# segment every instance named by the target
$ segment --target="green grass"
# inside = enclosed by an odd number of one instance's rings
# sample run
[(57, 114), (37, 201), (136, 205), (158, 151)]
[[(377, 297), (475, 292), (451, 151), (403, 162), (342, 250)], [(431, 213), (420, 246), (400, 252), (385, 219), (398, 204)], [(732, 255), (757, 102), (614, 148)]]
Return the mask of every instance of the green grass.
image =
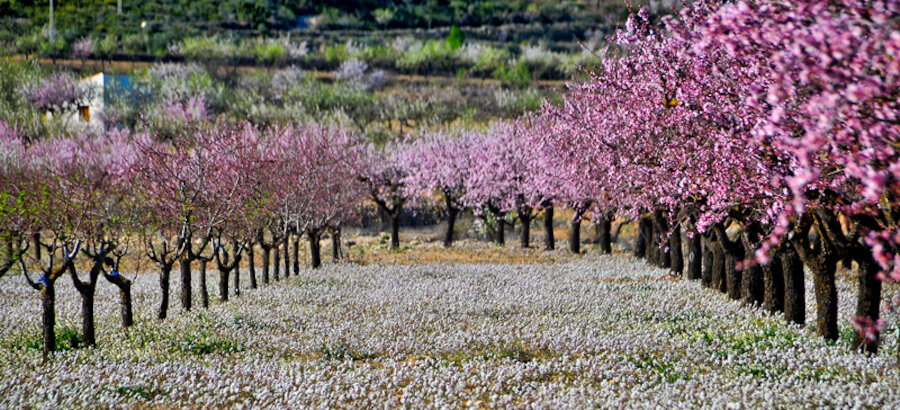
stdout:
[[(70, 350), (82, 347), (84, 344), (83, 336), (75, 327), (65, 326), (56, 331), (56, 337), (55, 350), (57, 352)], [(5, 343), (4, 347), (16, 350), (36, 350), (41, 351), (43, 348), (43, 335), (39, 333), (37, 334), (24, 334)]]
[(222, 339), (205, 332), (199, 333), (190, 333), (186, 335), (178, 346), (182, 352), (188, 353), (199, 356), (216, 353), (221, 354), (239, 352), (244, 350), (244, 346), (240, 344), (226, 339)]

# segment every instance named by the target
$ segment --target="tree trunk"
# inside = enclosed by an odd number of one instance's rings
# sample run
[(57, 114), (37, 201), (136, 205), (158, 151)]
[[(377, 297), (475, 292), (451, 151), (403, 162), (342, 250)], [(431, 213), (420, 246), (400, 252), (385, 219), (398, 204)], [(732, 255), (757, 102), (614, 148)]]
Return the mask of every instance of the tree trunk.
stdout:
[(555, 240), (554, 235), (553, 224), (554, 208), (551, 206), (545, 207), (544, 218), (545, 244), (545, 250), (555, 250)]
[(598, 242), (601, 253), (606, 254), (610, 254), (612, 250), (611, 247), (611, 225), (612, 221), (603, 214), (599, 219), (596, 225), (597, 230)]
[(727, 293), (727, 286), (725, 276), (725, 270), (726, 260), (724, 248), (719, 240), (709, 241), (710, 249), (712, 256), (712, 263), (711, 282), (712, 288), (723, 293)]
[[(713, 288), (713, 269), (714, 261), (713, 252), (711, 248), (710, 239), (708, 235), (703, 235), (701, 238), (702, 255), (701, 256), (701, 285), (708, 288)], [(696, 235), (700, 237), (700, 234)]]
[(505, 219), (505, 215), (498, 215), (496, 219), (497, 223), (497, 243), (500, 245), (505, 245), (505, 226), (506, 222)]
[(682, 249), (681, 233), (679, 229), (675, 229), (671, 234), (669, 241), (670, 267), (673, 274), (677, 276), (682, 276), (684, 269), (684, 259)]
[(192, 294), (191, 283), (192, 279), (191, 270), (191, 259), (184, 255), (179, 261), (180, 262), (181, 278), (181, 298), (182, 306), (185, 311), (190, 311), (192, 302)]
[(332, 234), (332, 258), (333, 262), (338, 262), (341, 257), (341, 231), (340, 227), (333, 229)]
[(209, 297), (207, 283), (207, 261), (203, 260), (200, 260), (200, 275), (201, 297), (202, 308), (209, 308)]
[(650, 223), (648, 218), (640, 217), (639, 216), (637, 230), (635, 238), (634, 257), (647, 258), (648, 256), (648, 245), (649, 239), (648, 234), (650, 229), (649, 225)]
[(219, 295), (220, 301), (228, 301), (228, 279), (230, 271), (223, 269), (219, 269)]
[(267, 285), (269, 284), (269, 248), (265, 247), (262, 248), (263, 252), (263, 283)]
[(741, 274), (741, 298), (744, 303), (749, 304), (762, 304), (764, 300), (764, 284), (763, 271), (762, 267), (757, 264), (745, 264), (744, 268)]
[(817, 334), (828, 340), (837, 340), (839, 336), (837, 318), (838, 298), (835, 281), (835, 274), (837, 261), (831, 261), (827, 260), (823, 262), (825, 263), (808, 265), (813, 274), (817, 306), (816, 305), (817, 315), (816, 321), (817, 329)]
[(255, 255), (253, 242), (247, 245), (247, 251), (248, 257), (250, 284), (251, 289), (257, 289), (257, 280), (255, 264)]
[(777, 251), (766, 265), (761, 266), (763, 277), (764, 286), (763, 307), (765, 310), (773, 313), (777, 311), (783, 311), (785, 302), (784, 300), (785, 294), (785, 278), (782, 265), (780, 251)]
[(658, 266), (659, 264), (659, 251), (657, 229), (658, 228), (653, 213), (648, 218), (648, 223), (646, 228), (647, 232), (645, 236), (647, 244), (647, 260), (650, 264)]
[[(741, 297), (744, 303), (763, 305), (765, 298), (765, 283), (763, 267), (756, 263), (743, 264), (741, 287)], [(743, 247), (743, 256), (745, 260), (753, 257), (752, 250), (756, 247), (760, 240), (760, 226), (753, 222), (745, 224), (745, 228), (741, 234), (739, 240)]]
[[(855, 258), (859, 267), (858, 278), (859, 284), (856, 314), (857, 318), (862, 318), (867, 321), (878, 322), (881, 303), (882, 281), (877, 277), (881, 269), (880, 265), (872, 258), (872, 254), (866, 250), (858, 251), (858, 255)], [(876, 329), (875, 340), (866, 340), (862, 333), (857, 332), (854, 342), (854, 346), (866, 353), (877, 354), (880, 336)]]
[(448, 218), (443, 245), (446, 249), (452, 246), (455, 224), (459, 210), (455, 207), (448, 204)]
[(162, 320), (166, 319), (169, 305), (169, 298), (170, 276), (172, 265), (164, 265), (161, 269), (160, 274), (161, 302), (158, 314), (158, 319)]
[(571, 227), (569, 240), (569, 244), (570, 252), (574, 254), (580, 254), (581, 234), (580, 236), (581, 221), (580, 219), (576, 220), (573, 219), (571, 222)]
[(300, 270), (299, 253), (299, 244), (302, 238), (303, 237), (299, 234), (295, 238), (293, 242), (293, 273), (295, 276), (299, 274)]
[(737, 268), (737, 264), (743, 261), (744, 256), (743, 247), (740, 242), (735, 242), (725, 248), (725, 276), (727, 284), (727, 293), (730, 298), (734, 300), (741, 300), (741, 288), (743, 272)]
[(43, 283), (43, 289), (41, 289), (42, 297), (42, 328), (43, 356), (44, 362), (48, 359), (50, 353), (55, 352), (56, 345), (55, 326), (56, 319), (55, 316), (55, 285), (53, 280), (48, 280)]
[(96, 336), (94, 318), (94, 301), (95, 287), (91, 286), (86, 292), (81, 293), (82, 303), (82, 327), (84, 344), (87, 346), (96, 346)]
[(310, 245), (311, 266), (314, 270), (321, 266), (320, 239), (320, 233), (311, 231), (307, 233)]
[(656, 211), (654, 219), (655, 219), (654, 227), (655, 235), (655, 246), (657, 250), (657, 265), (664, 269), (671, 269), (672, 264), (670, 251), (666, 237), (669, 233), (669, 228), (667, 219), (662, 211)]
[(233, 271), (234, 273), (234, 289), (233, 293), (235, 297), (239, 297), (241, 295), (240, 286), (240, 264), (236, 262), (236, 265)]
[(805, 325), (806, 310), (805, 297), (805, 282), (803, 266), (801, 261), (792, 245), (785, 245), (783, 252), (780, 255), (784, 280), (784, 311), (786, 320), (791, 323)]
[(280, 279), (281, 254), (280, 248), (276, 241), (276, 245), (272, 248), (273, 254), (273, 261), (272, 265), (273, 275), (273, 279), (278, 282)]
[(522, 248), (530, 248), (530, 228), (532, 217), (531, 215), (526, 215), (522, 212), (520, 215), (521, 224), (520, 239), (520, 243)]
[(688, 238), (688, 261), (686, 277), (690, 280), (696, 280), (701, 279), (703, 271), (703, 250), (702, 237), (700, 233), (694, 232), (691, 237)]
[(816, 333), (828, 340), (836, 341), (839, 336), (837, 318), (838, 298), (835, 280), (835, 274), (837, 266), (842, 256), (826, 236), (824, 232), (828, 230), (829, 221), (824, 219), (831, 216), (823, 213), (816, 213), (815, 223), (816, 241), (810, 249), (809, 242), (809, 232), (805, 229), (801, 229), (791, 238), (794, 248), (805, 266), (809, 268), (813, 276), (816, 299)]
[(399, 210), (390, 213), (391, 233), (391, 249), (399, 249), (399, 235), (400, 215), (400, 211)]
[[(290, 248), (289, 243), (289, 236), (286, 236), (284, 240), (284, 277), (286, 278), (290, 276), (290, 257), (289, 252)], [(296, 239), (294, 242), (296, 243)]]
[(131, 283), (124, 283), (124, 286), (120, 286), (120, 308), (122, 319), (123, 328), (128, 328), (134, 325), (133, 314), (133, 306), (131, 290)]

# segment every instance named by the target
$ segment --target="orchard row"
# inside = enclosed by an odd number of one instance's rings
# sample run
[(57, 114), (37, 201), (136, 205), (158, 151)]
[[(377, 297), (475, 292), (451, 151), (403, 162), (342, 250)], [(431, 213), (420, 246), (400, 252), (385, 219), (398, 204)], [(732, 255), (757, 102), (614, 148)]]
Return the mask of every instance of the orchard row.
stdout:
[[(296, 266), (297, 237), (308, 237), (313, 268), (320, 265), (320, 237), (352, 222), (362, 201), (372, 200), (391, 217), (393, 247), (398, 247), (399, 212), (408, 203), (429, 194), (445, 202), (450, 219), (445, 244), (450, 247), (454, 218), (465, 208), (497, 222), (500, 243), (507, 218), (521, 220), (523, 246), (530, 246), (529, 228), (536, 215), (562, 206), (574, 210), (573, 229), (588, 216), (600, 226), (601, 249), (609, 253), (611, 220), (628, 217), (639, 225), (635, 253), (746, 302), (785, 312), (786, 320), (805, 323), (803, 267), (812, 271), (817, 302), (815, 329), (825, 339), (838, 339), (835, 275), (839, 262), (858, 266), (858, 347), (873, 353), (879, 342), (882, 280), (900, 280), (900, 87), (899, 1), (754, 1), (723, 5), (700, 1), (675, 16), (655, 18), (643, 10), (632, 17), (586, 82), (571, 85), (560, 105), (547, 104), (537, 113), (475, 131), (434, 132), (376, 148), (337, 125), (301, 124), (258, 129), (248, 124), (207, 117), (201, 97), (168, 108), (177, 132), (130, 132), (126, 130), (25, 141), (11, 124), (2, 125), (2, 228), (7, 244), (5, 271), (18, 266), (44, 300), (44, 349), (54, 349), (54, 280), (70, 273), (84, 301), (85, 340), (93, 342), (92, 296), (100, 274), (122, 289), (124, 326), (130, 326), (130, 282), (118, 272), (118, 261), (136, 237), (158, 268), (161, 288), (160, 320), (167, 316), (170, 273), (180, 264), (183, 308), (191, 309), (191, 263), (215, 262), (222, 279), (220, 295), (227, 298), (228, 280), (249, 248), (263, 248), (263, 282), (268, 282), (270, 254), (274, 251), (274, 272), (293, 237)], [(77, 257), (93, 263), (84, 281), (75, 268)]]

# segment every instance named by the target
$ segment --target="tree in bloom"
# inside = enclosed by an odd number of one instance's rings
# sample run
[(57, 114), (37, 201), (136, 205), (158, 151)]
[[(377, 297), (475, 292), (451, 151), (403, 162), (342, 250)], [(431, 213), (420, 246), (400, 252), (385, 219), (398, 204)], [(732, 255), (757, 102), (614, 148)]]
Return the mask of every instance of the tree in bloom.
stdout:
[[(83, 338), (86, 345), (93, 345), (97, 342), (94, 321), (94, 296), (98, 280), (104, 269), (113, 265), (112, 252), (134, 232), (132, 223), (136, 220), (137, 208), (133, 206), (130, 178), (130, 172), (137, 152), (127, 132), (114, 129), (109, 132), (98, 135), (81, 135), (65, 138), (53, 138), (36, 142), (31, 148), (35, 152), (33, 160), (39, 160), (48, 176), (44, 184), (47, 194), (56, 197), (49, 202), (70, 221), (72, 231), (66, 234), (81, 241), (81, 251), (92, 261), (86, 280), (79, 278), (74, 262), (67, 265), (74, 284), (82, 299)], [(122, 302), (130, 304), (130, 295), (123, 295)], [(131, 306), (123, 306), (123, 312), (130, 311)]]
[[(343, 126), (335, 124), (327, 125), (311, 123), (272, 129), (267, 137), (265, 158), (271, 160), (271, 167), (266, 169), (272, 174), (267, 183), (271, 184), (273, 209), (286, 226), (290, 227), (299, 235), (305, 234), (309, 239), (311, 264), (314, 269), (321, 266), (320, 239), (327, 229), (335, 229), (352, 218), (359, 203), (366, 195), (365, 187), (356, 176), (365, 158), (361, 144)], [(295, 264), (299, 256), (295, 252)]]
[[(900, 130), (897, 107), (900, 36), (896, 23), (900, 9), (896, 1), (853, 1), (743, 2), (724, 6), (708, 17), (698, 49), (720, 47), (767, 71), (769, 79), (754, 86), (746, 106), (763, 113), (753, 132), (759, 142), (790, 161), (792, 170), (783, 177), (792, 194), (792, 203), (779, 213), (776, 230), (757, 256), (765, 261), (772, 245), (787, 235), (815, 277), (819, 332), (830, 339), (837, 338), (835, 271), (838, 261), (849, 256), (860, 265), (860, 295), (857, 310), (860, 323), (878, 323), (881, 286), (878, 277), (900, 279), (900, 230), (897, 223), (900, 205)], [(860, 333), (857, 342), (868, 351), (877, 350), (877, 338)], [(818, 244), (807, 243), (807, 231), (815, 230)], [(839, 215), (846, 215), (846, 223), (840, 224)]]
[(530, 224), (537, 210), (544, 206), (550, 192), (542, 182), (540, 168), (543, 164), (536, 155), (539, 151), (530, 146), (530, 134), (535, 118), (524, 118), (513, 122), (498, 122), (491, 125), (484, 136), (475, 144), (470, 146), (472, 168), (465, 183), (465, 194), (461, 200), (478, 215), (495, 217), (497, 222), (497, 242), (501, 244), (505, 242), (506, 215), (514, 210), (522, 225), (521, 244), (524, 248), (530, 246)]
[(75, 59), (80, 61), (82, 69), (84, 68), (85, 60), (91, 56), (93, 52), (94, 46), (94, 40), (92, 36), (87, 36), (77, 41), (72, 44), (72, 55)]
[(60, 72), (51, 75), (45, 79), (35, 84), (28, 89), (25, 96), (27, 101), (33, 105), (37, 109), (54, 113), (59, 113), (77, 108), (78, 104), (90, 98), (88, 90), (80, 85), (77, 80), (68, 74)]
[(431, 195), (435, 197), (439, 194), (444, 201), (447, 209), (448, 220), (443, 243), (445, 247), (450, 247), (453, 241), (455, 220), (465, 207), (462, 199), (466, 193), (465, 184), (476, 164), (472, 162), (472, 149), (479, 146), (478, 141), (481, 137), (477, 132), (465, 131), (454, 133), (443, 131), (437, 131), (426, 134), (413, 142), (403, 154), (403, 161), (411, 167), (403, 185), (411, 192)]
[(30, 241), (29, 235), (31, 227), (30, 208), (28, 201), (28, 193), (34, 188), (29, 182), (28, 171), (25, 154), (26, 146), (22, 133), (14, 126), (0, 120), (0, 238), (3, 242), (0, 264), (0, 276), (4, 275), (19, 264), (23, 255), (28, 249)]
[(158, 318), (165, 319), (168, 309), (169, 277), (175, 262), (181, 260), (182, 304), (185, 310), (191, 309), (191, 274), (190, 263), (198, 258), (211, 241), (214, 229), (222, 224), (235, 209), (240, 200), (236, 200), (248, 187), (241, 169), (244, 165), (242, 155), (255, 141), (255, 130), (247, 124), (201, 124), (176, 135), (172, 140), (160, 141), (146, 137), (139, 139), (140, 159), (135, 163), (145, 204), (154, 211), (147, 215), (146, 226), (152, 229), (147, 241), (150, 258), (159, 265), (162, 297)]
[(410, 164), (403, 161), (402, 153), (406, 148), (406, 143), (391, 142), (380, 150), (373, 145), (368, 145), (363, 154), (363, 160), (359, 162), (358, 178), (366, 187), (369, 198), (383, 211), (389, 216), (391, 227), (391, 249), (399, 249), (399, 231), (400, 215), (403, 207), (411, 197), (410, 191), (404, 184), (408, 174)]
[[(761, 112), (745, 105), (751, 89), (758, 83), (766, 81), (768, 72), (740, 57), (730, 56), (723, 47), (699, 48), (706, 16), (718, 9), (713, 5), (702, 2), (685, 9), (678, 17), (663, 19), (662, 27), (652, 25), (645, 10), (630, 18), (627, 31), (619, 32), (614, 40), (627, 52), (610, 56), (592, 72), (590, 81), (572, 86), (561, 105), (544, 110), (556, 118), (551, 135), (565, 135), (546, 145), (573, 143), (576, 149), (560, 150), (563, 158), (587, 157), (591, 172), (583, 175), (602, 191), (589, 195), (605, 203), (596, 209), (613, 209), (640, 222), (636, 252), (679, 273), (683, 268), (679, 230), (689, 227), (690, 277), (702, 276), (704, 283), (726, 292), (732, 297), (756, 304), (764, 299), (763, 272), (754, 265), (739, 264), (764, 235), (758, 233), (772, 226), (773, 214), (781, 208), (785, 198), (780, 176), (789, 171), (789, 164), (782, 157), (770, 156), (751, 136)], [(711, 252), (708, 271), (697, 265), (704, 248)], [(737, 237), (730, 236), (725, 229), (733, 223), (742, 229)], [(708, 245), (698, 243), (702, 233)], [(571, 158), (567, 163), (579, 163)]]
[(42, 306), (42, 332), (44, 361), (55, 349), (56, 298), (55, 281), (73, 269), (75, 259), (81, 248), (81, 242), (78, 238), (77, 228), (86, 220), (86, 209), (71, 207), (63, 186), (57, 182), (60, 178), (54, 172), (56, 145), (61, 139), (51, 138), (26, 147), (22, 161), (25, 167), (26, 184), (30, 185), (26, 194), (26, 201), (32, 209), (30, 226), (32, 257), (29, 264), (39, 275), (36, 280), (32, 278), (24, 260), (20, 258), (20, 264), (24, 276), (28, 284), (41, 294)]

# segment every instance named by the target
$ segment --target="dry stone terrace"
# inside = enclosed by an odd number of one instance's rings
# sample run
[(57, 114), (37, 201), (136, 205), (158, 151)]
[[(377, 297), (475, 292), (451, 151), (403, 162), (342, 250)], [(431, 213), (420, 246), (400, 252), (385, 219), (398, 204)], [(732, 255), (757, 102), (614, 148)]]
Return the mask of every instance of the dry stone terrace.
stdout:
[[(893, 407), (900, 404), (900, 370), (896, 363), (897, 336), (893, 319), (887, 324), (880, 356), (868, 358), (849, 349), (854, 299), (848, 296), (840, 299), (841, 330), (849, 336), (831, 345), (809, 330), (788, 324), (781, 318), (732, 301), (694, 281), (680, 280), (630, 257), (587, 255), (576, 261), (544, 264), (429, 264), (414, 266), (328, 264), (256, 290), (244, 289), (240, 297), (189, 313), (176, 311), (168, 321), (156, 321), (153, 310), (159, 294), (156, 274), (141, 274), (135, 284), (136, 327), (124, 332), (119, 325), (116, 288), (102, 283), (97, 292), (98, 347), (65, 349), (80, 325), (80, 301), (69, 280), (58, 282), (59, 343), (62, 349), (49, 364), (40, 365), (40, 299), (15, 276), (0, 278), (0, 407), (25, 405), (37, 407), (134, 406), (286, 406), (357, 407), (367, 405), (456, 407), (497, 406), (730, 407), (854, 406)], [(840, 280), (840, 295), (855, 295), (853, 282)], [(813, 289), (807, 290), (807, 310), (814, 311)]]

